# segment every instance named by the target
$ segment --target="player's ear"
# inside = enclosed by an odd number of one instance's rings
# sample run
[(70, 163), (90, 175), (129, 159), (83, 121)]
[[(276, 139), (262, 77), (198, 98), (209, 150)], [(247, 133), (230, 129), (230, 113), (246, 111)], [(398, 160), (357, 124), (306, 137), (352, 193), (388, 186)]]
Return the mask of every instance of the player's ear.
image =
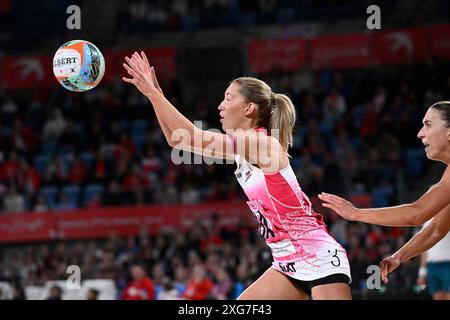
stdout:
[(251, 102), (246, 105), (245, 110), (246, 115), (249, 115), (253, 113), (256, 109), (256, 104), (252, 102)]

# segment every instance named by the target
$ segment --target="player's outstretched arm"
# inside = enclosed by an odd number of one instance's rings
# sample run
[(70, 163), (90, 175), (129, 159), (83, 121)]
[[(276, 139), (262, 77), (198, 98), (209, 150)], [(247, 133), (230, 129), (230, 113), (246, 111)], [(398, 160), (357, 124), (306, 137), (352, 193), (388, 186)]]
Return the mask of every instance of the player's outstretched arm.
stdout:
[[(127, 78), (123, 77), (124, 81), (135, 85), (138, 90), (152, 102), (151, 97), (155, 98), (158, 95), (160, 98), (165, 97), (156, 77), (154, 67), (151, 68), (147, 58), (143, 52), (141, 52), (141, 56), (135, 52), (131, 58), (125, 56), (126, 63), (122, 64), (132, 78)], [(164, 118), (159, 108), (154, 108), (157, 118), (168, 144), (173, 147), (178, 142), (167, 122)]]
[[(247, 160), (260, 166), (263, 170), (274, 171), (286, 166), (288, 161), (287, 157), (278, 141), (270, 136), (262, 135), (255, 132), (248, 132), (241, 130), (233, 132), (231, 136), (224, 134), (207, 130), (202, 130), (198, 128), (189, 120), (185, 117), (165, 98), (160, 89), (153, 69), (150, 65), (143, 51), (141, 55), (134, 53), (131, 58), (125, 57), (126, 63), (122, 64), (132, 78), (123, 78), (124, 81), (135, 85), (137, 89), (149, 99), (154, 108), (161, 126), (165, 126), (167, 133), (169, 145), (178, 148), (201, 154), (205, 156), (226, 159), (234, 159), (234, 154), (238, 154), (242, 156)], [(267, 157), (260, 157), (261, 153)]]
[(447, 167), (440, 182), (435, 185), (419, 199), (413, 203), (390, 207), (365, 209), (357, 209), (348, 201), (338, 196), (330, 194), (324, 193), (318, 195), (323, 202), (323, 206), (331, 209), (343, 217), (349, 220), (381, 225), (386, 226), (419, 226), (433, 217), (450, 204), (450, 167)]
[[(171, 144), (171, 134), (167, 125), (163, 119), (158, 111), (159, 110), (154, 109), (155, 113), (164, 135), (166, 140), (169, 145)], [(158, 82), (155, 72), (154, 67), (150, 68), (151, 77), (156, 88), (162, 95), (164, 95), (163, 91)], [(146, 58), (144, 54), (144, 56), (143, 56), (147, 62)]]
[(450, 204), (437, 215), (433, 219), (429, 225), (416, 234), (400, 249), (390, 257), (383, 260), (380, 264), (382, 280), (387, 284), (388, 278), (388, 274), (396, 269), (401, 263), (425, 252), (436, 244), (446, 236), (450, 229)]

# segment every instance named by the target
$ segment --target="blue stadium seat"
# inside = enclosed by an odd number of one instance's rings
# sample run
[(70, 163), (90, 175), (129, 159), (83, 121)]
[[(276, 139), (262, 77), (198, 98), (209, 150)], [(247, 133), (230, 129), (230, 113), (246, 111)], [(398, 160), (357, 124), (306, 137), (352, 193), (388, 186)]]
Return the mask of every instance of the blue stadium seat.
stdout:
[(129, 131), (128, 130), (130, 126), (130, 125), (129, 121), (125, 120), (123, 120), (119, 122), (119, 128), (120, 126), (121, 130), (125, 131)]
[(291, 165), (293, 169), (296, 169), (301, 167), (302, 162), (302, 158), (298, 157), (296, 157), (291, 159)]
[(82, 123), (78, 123), (75, 125), (75, 129), (77, 133), (77, 135), (80, 141), (84, 141), (85, 140), (85, 136), (86, 130), (85, 125)]
[(366, 112), (367, 110), (366, 106), (364, 105), (358, 105), (360, 106), (356, 106), (353, 110), (352, 115), (354, 123), (357, 128), (360, 128)]
[(53, 186), (49, 186), (41, 188), (40, 193), (47, 201), (49, 208), (51, 209), (55, 208), (57, 201), (57, 199), (59, 192), (58, 188), (57, 188)]
[(59, 154), (57, 155), (62, 155), (64, 156), (69, 154), (73, 155), (75, 152), (75, 147), (67, 145), (66, 145), (59, 147), (57, 153)]
[(374, 208), (390, 206), (391, 205), (389, 199), (392, 195), (393, 196), (394, 192), (393, 188), (389, 186), (384, 186), (386, 187), (381, 187), (375, 188), (372, 192), (372, 200)]
[(277, 15), (277, 22), (283, 24), (285, 24), (293, 22), (295, 19), (295, 12), (294, 10), (290, 8), (285, 8), (287, 9), (282, 9), (278, 10)]
[(243, 13), (245, 14), (241, 14), (240, 17), (239, 21), (240, 25), (245, 26), (250, 26), (254, 25), (257, 19), (257, 15), (254, 13)]
[(185, 30), (194, 30), (200, 27), (200, 19), (199, 17), (187, 15), (187, 16), (182, 17), (182, 28)]
[(91, 152), (85, 152), (81, 154), (80, 158), (82, 161), (88, 168), (92, 168), (94, 164), (95, 160), (95, 155)]
[(75, 206), (78, 207), (79, 205), (80, 189), (81, 190), (80, 186), (76, 184), (70, 184), (72, 185), (67, 185), (62, 188), (62, 192), (66, 194), (69, 202)]
[(57, 144), (57, 141), (52, 139), (51, 140), (47, 140), (43, 143), (42, 148), (42, 152), (45, 153), (51, 154), (55, 152)]
[(2, 133), (4, 137), (6, 137), (10, 135), (11, 135), (12, 131), (11, 127), (3, 127), (3, 131)]
[(83, 197), (83, 201), (84, 205), (88, 204), (89, 202), (90, 201), (95, 197), (102, 194), (104, 189), (103, 185), (99, 184), (90, 184), (85, 187)]
[(45, 174), (48, 162), (50, 157), (46, 154), (38, 154), (34, 159), (33, 164), (36, 169), (41, 177), (43, 177)]
[(133, 136), (136, 135), (142, 135), (146, 133), (147, 132), (148, 124), (146, 120), (137, 120), (133, 122), (131, 126), (131, 133)]
[(133, 135), (132, 137), (132, 141), (135, 146), (137, 150), (142, 150), (145, 145), (147, 137), (147, 135), (145, 134), (140, 134), (138, 135)]
[(407, 173), (412, 176), (416, 176), (420, 175), (423, 171), (424, 162), (425, 158), (425, 153), (423, 149), (424, 148), (416, 148), (414, 149), (407, 149), (404, 154), (405, 160), (407, 167)]

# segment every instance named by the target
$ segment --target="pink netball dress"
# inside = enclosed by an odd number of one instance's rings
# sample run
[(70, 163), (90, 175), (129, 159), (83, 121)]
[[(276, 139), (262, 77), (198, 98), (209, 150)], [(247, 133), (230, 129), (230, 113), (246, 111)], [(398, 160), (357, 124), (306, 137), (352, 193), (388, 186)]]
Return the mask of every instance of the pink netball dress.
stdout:
[(310, 200), (301, 189), (293, 170), (290, 165), (274, 174), (264, 174), (261, 169), (235, 155), (235, 160), (238, 167), (235, 172), (238, 181), (249, 199), (247, 203), (257, 220), (261, 234), (271, 249), (273, 259), (272, 268), (276, 269), (293, 278), (304, 281), (311, 281), (335, 274), (345, 274), (351, 279), (350, 269), (345, 249), (329, 234), (320, 214), (313, 212)]

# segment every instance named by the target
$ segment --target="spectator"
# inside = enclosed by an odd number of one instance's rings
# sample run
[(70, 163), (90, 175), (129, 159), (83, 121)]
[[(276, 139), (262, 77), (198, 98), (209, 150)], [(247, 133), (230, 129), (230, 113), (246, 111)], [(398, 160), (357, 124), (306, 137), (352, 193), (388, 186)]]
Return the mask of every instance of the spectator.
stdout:
[(39, 212), (45, 212), (49, 211), (49, 207), (47, 201), (45, 197), (41, 195), (38, 195), (34, 206), (34, 210), (32, 211)]
[(99, 294), (100, 294), (99, 290), (98, 290), (94, 288), (90, 288), (87, 293), (86, 298), (86, 300), (98, 300)]
[(231, 298), (232, 290), (232, 282), (230, 279), (228, 272), (222, 268), (218, 268), (215, 272), (215, 282), (213, 288), (212, 287), (211, 297), (216, 300), (227, 300)]
[(347, 105), (345, 100), (343, 96), (335, 89), (331, 89), (331, 90), (324, 100), (323, 105), (324, 121), (330, 124), (334, 124), (339, 118), (347, 109)]
[(54, 207), (55, 210), (62, 211), (73, 210), (77, 208), (77, 203), (71, 200), (69, 200), (68, 196), (65, 192), (61, 192), (59, 197), (59, 201), (55, 208)]
[(107, 191), (102, 196), (102, 204), (105, 206), (120, 206), (124, 205), (128, 203), (128, 201), (125, 195), (122, 191), (121, 187), (116, 180), (111, 180), (108, 185)]
[(25, 210), (25, 200), (23, 195), (17, 192), (16, 186), (12, 184), (9, 188), (8, 193), (4, 198), (3, 200), (4, 210), (7, 212), (13, 213), (22, 212)]
[(180, 299), (179, 293), (178, 291), (169, 277), (165, 276), (164, 276), (161, 282), (161, 288), (158, 296), (158, 300), (176, 300)]
[(12, 300), (26, 300), (26, 297), (25, 290), (22, 284), (21, 283), (16, 281), (12, 286), (12, 290), (13, 292), (12, 296)]
[(63, 295), (62, 289), (58, 286), (52, 286), (50, 289), (49, 298), (48, 296), (47, 300), (62, 300), (62, 293)]
[(44, 125), (43, 131), (43, 135), (42, 137), (44, 141), (49, 140), (53, 140), (58, 141), (58, 140), (64, 131), (66, 127), (66, 121), (62, 113), (59, 109), (55, 108), (51, 113), (49, 117)]
[(152, 280), (146, 276), (144, 269), (141, 265), (133, 265), (131, 268), (131, 275), (132, 279), (127, 286), (124, 291), (124, 297), (123, 295), (124, 300), (155, 300), (155, 289)]
[(213, 287), (213, 283), (210, 278), (206, 274), (206, 269), (200, 264), (198, 264), (193, 267), (192, 274), (190, 280), (188, 280), (184, 294), (184, 298), (191, 300), (205, 300), (210, 298), (210, 294)]

